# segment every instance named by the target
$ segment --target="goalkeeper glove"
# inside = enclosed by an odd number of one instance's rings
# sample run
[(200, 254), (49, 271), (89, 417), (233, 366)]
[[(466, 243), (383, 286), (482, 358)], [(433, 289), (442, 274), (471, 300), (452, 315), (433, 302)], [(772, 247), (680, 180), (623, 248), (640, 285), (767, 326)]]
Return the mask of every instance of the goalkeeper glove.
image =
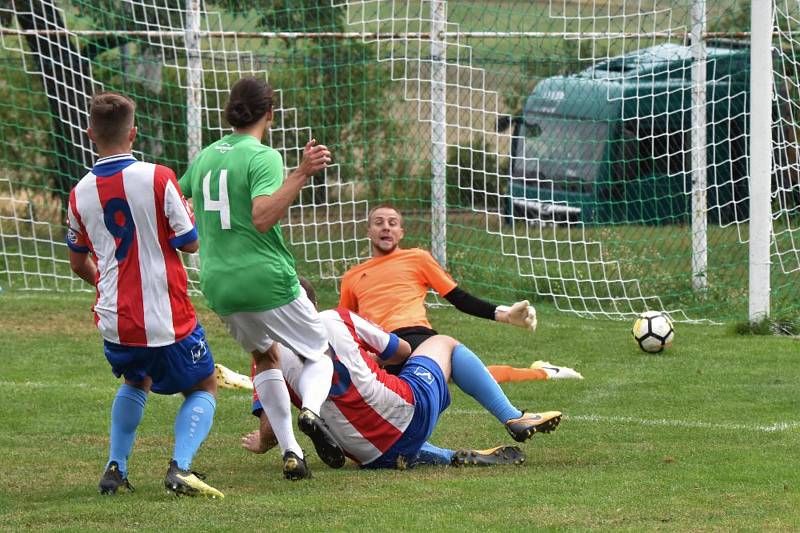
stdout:
[(535, 308), (529, 304), (528, 300), (524, 300), (514, 303), (511, 307), (507, 306), (497, 306), (496, 311), (496, 319), (499, 321), (509, 323), (516, 326), (529, 329), (534, 333), (537, 326), (537, 320)]

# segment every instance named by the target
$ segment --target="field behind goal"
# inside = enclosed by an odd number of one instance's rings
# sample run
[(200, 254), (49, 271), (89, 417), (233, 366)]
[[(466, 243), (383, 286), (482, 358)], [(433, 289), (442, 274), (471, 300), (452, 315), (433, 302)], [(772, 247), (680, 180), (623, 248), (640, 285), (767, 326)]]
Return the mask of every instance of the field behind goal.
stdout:
[[(800, 401), (798, 394), (800, 341), (785, 337), (738, 336), (723, 326), (679, 324), (674, 348), (658, 356), (643, 355), (633, 343), (627, 322), (578, 319), (539, 305), (540, 325), (536, 335), (467, 317), (452, 310), (432, 309), (433, 323), (472, 347), (487, 362), (526, 366), (538, 358), (573, 367), (584, 374), (585, 380), (507, 384), (502, 387), (514, 403), (522, 408), (563, 410), (565, 417), (557, 431), (522, 444), (528, 459), (522, 466), (487, 468), (421, 468), (405, 471), (359, 471), (351, 462), (337, 472), (322, 465), (305, 436), (298, 434), (309, 455), (314, 479), (293, 484), (281, 479), (279, 452), (257, 457), (239, 448), (239, 436), (255, 428), (256, 420), (248, 414), (251, 396), (241, 391), (221, 390), (214, 427), (193, 465), (227, 496), (221, 501), (172, 497), (163, 490), (163, 480), (172, 446), (172, 420), (181, 398), (151, 395), (129, 466), (135, 493), (101, 498), (96, 489), (107, 454), (110, 405), (118, 385), (102, 355), (100, 341), (89, 314), (90, 294), (51, 295), (0, 292), (1, 370), (0, 387), (0, 530), (319, 530), (501, 530), (562, 529), (790, 531), (800, 529)], [(453, 400), (431, 440), (440, 446), (481, 448), (514, 443), (499, 424), (470, 398), (452, 388)], [(197, 305), (217, 361), (244, 373), (248, 359), (217, 320), (198, 300)], [(336, 294), (329, 290), (322, 291), (322, 305), (334, 305)]]

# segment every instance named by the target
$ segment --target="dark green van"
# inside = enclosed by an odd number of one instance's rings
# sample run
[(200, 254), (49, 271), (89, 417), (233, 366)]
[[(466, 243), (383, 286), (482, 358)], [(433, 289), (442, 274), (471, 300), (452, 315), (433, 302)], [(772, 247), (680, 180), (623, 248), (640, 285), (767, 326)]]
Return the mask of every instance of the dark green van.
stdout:
[[(550, 77), (539, 82), (525, 103), (522, 116), (515, 121), (507, 214), (537, 222), (638, 223), (660, 224), (688, 221), (691, 205), (691, 113), (692, 103), (691, 50), (687, 45), (663, 44), (609, 60), (574, 75)], [(707, 43), (707, 177), (709, 218), (724, 223), (747, 215), (747, 97), (749, 89), (749, 48), (733, 43)]]

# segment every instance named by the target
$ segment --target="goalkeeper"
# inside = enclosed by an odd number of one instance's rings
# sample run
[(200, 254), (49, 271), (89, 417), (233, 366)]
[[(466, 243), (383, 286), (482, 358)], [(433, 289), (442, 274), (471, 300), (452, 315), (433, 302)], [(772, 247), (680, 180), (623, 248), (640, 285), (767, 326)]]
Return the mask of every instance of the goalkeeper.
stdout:
[[(534, 332), (537, 325), (535, 309), (525, 299), (509, 307), (495, 305), (474, 296), (462, 289), (428, 252), (417, 248), (403, 249), (399, 246), (404, 234), (401, 213), (391, 205), (380, 205), (369, 212), (368, 219), (368, 236), (371, 242), (372, 258), (352, 268), (342, 276), (340, 306), (357, 313), (407, 341), (413, 350), (426, 340), (437, 334), (427, 319), (424, 301), (428, 289), (432, 288), (462, 312), (478, 317), (511, 324)], [(501, 365), (488, 366), (489, 371), (497, 382), (568, 378), (583, 378), (580, 374), (567, 367), (560, 367), (538, 360), (531, 368), (522, 369)], [(386, 368), (395, 373), (400, 369), (396, 368)]]

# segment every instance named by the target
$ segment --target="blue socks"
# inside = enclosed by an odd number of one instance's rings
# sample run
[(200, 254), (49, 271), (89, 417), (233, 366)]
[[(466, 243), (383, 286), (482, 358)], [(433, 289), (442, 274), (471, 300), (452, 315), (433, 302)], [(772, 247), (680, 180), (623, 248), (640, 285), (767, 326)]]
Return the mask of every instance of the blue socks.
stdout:
[(512, 405), (503, 391), (491, 375), (481, 360), (463, 344), (459, 344), (452, 352), (452, 369), (451, 374), (453, 382), (463, 391), (472, 397), (504, 424), (510, 419), (522, 416), (522, 412)]
[(437, 447), (426, 441), (421, 448), (418, 456), (415, 465), (450, 465), (455, 452), (456, 451)]
[[(199, 391), (191, 394), (186, 398), (175, 419), (175, 447), (173, 458), (181, 469), (188, 470), (195, 454), (207, 436), (212, 425), (216, 404), (214, 396), (204, 391)], [(127, 477), (127, 462), (134, 444), (136, 430), (143, 417), (148, 395), (144, 390), (122, 383), (112, 404), (109, 459), (106, 468), (111, 461), (117, 462), (123, 477)]]
[(147, 393), (143, 390), (124, 383), (120, 386), (112, 405), (111, 414), (110, 447), (109, 458), (106, 468), (111, 461), (117, 461), (122, 476), (127, 478), (127, 462), (134, 443), (136, 430), (143, 417), (144, 410), (147, 399)]
[(175, 436), (175, 445), (173, 457), (180, 469), (186, 470), (190, 468), (193, 457), (208, 434), (212, 426), (216, 405), (216, 401), (213, 395), (204, 391), (198, 391), (190, 394), (185, 400), (176, 416), (174, 428)]

